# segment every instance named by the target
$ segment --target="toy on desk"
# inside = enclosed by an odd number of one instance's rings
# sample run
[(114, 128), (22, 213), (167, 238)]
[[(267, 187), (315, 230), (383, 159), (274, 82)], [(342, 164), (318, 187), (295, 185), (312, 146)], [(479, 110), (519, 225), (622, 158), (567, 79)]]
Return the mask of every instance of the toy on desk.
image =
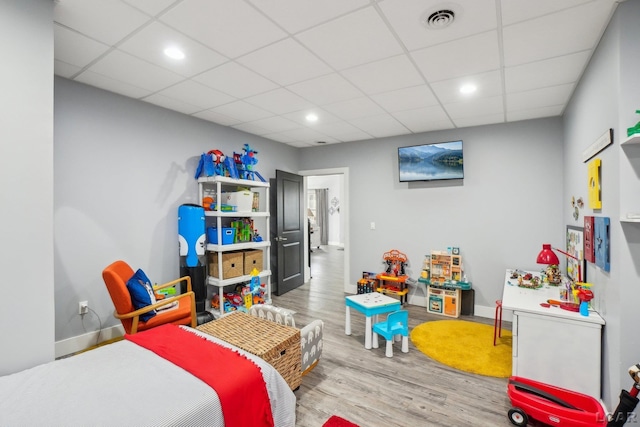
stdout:
[(594, 295), (592, 291), (588, 289), (580, 289), (578, 292), (578, 297), (580, 300), (580, 314), (584, 316), (589, 316), (589, 310), (588, 303), (593, 299)]

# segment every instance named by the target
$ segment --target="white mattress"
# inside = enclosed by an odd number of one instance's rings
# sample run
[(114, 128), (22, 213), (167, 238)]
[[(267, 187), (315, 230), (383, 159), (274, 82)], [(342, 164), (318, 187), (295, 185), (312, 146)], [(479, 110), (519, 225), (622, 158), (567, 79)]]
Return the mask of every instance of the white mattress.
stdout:
[[(123, 340), (79, 355), (38, 366), (18, 373), (0, 377), (0, 426), (191, 426), (224, 427), (224, 422), (218, 397), (211, 387), (182, 369), (136, 344)], [(261, 369), (270, 398), (274, 423), (276, 427), (295, 427), (295, 396), (279, 373), (270, 365), (261, 359), (208, 335), (189, 329), (208, 339), (239, 351), (255, 362)], [(212, 370), (218, 368), (222, 376), (230, 370), (226, 367), (211, 366)]]

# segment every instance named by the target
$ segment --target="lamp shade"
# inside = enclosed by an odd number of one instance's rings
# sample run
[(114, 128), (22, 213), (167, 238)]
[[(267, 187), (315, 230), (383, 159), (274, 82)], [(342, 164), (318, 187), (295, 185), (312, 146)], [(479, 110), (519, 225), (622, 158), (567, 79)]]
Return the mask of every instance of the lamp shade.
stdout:
[(550, 244), (543, 244), (543, 248), (537, 257), (537, 263), (541, 264), (552, 265), (559, 265), (559, 260), (557, 256), (553, 251)]

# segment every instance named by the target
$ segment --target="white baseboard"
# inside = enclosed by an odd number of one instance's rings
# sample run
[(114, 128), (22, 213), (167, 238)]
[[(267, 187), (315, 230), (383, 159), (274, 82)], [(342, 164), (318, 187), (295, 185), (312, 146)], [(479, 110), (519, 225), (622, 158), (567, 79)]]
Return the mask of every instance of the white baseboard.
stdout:
[(81, 351), (98, 344), (124, 335), (124, 330), (121, 324), (100, 330), (73, 337), (55, 342), (55, 358), (57, 358)]

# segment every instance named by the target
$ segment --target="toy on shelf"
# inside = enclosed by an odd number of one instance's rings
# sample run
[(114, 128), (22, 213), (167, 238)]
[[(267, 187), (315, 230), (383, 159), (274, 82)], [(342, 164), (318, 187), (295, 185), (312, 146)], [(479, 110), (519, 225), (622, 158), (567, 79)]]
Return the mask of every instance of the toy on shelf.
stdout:
[(225, 169), (224, 164), (226, 157), (220, 150), (214, 149), (206, 153), (202, 153), (195, 174), (195, 179), (197, 179), (203, 175), (208, 177), (217, 175), (220, 176), (225, 176)]
[[(637, 134), (640, 134), (640, 120), (636, 125), (629, 128), (627, 128), (627, 136), (630, 137)], [(636, 110), (636, 114), (640, 114), (640, 110)]]
[(266, 182), (264, 178), (253, 168), (258, 161), (256, 155), (258, 152), (252, 149), (248, 144), (245, 143), (241, 154), (234, 152), (234, 160), (240, 179), (255, 180), (256, 175), (261, 182)]
[(377, 291), (381, 293), (395, 295), (399, 296), (402, 304), (407, 302), (408, 289), (406, 283), (407, 277), (405, 269), (408, 264), (408, 259), (405, 254), (397, 250), (393, 249), (383, 255), (383, 261), (387, 266), (384, 272), (376, 275), (376, 279), (380, 282)]

